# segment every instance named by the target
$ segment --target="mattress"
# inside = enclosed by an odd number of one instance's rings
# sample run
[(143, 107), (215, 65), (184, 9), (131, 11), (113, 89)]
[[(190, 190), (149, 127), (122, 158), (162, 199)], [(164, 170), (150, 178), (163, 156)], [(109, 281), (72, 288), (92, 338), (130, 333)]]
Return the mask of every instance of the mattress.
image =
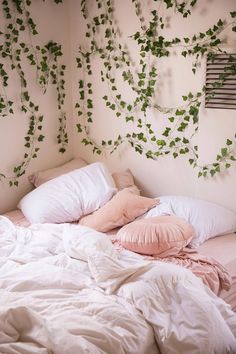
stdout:
[[(232, 280), (232, 285), (229, 291), (222, 290), (219, 295), (226, 302), (231, 305), (232, 309), (236, 312), (236, 234), (227, 234), (229, 235), (224, 235), (213, 238), (205, 242), (198, 248), (198, 252), (203, 255), (214, 258), (226, 268), (231, 276)], [(15, 225), (26, 227), (30, 225), (30, 224), (24, 216), (20, 210), (15, 210), (5, 214)], [(117, 228), (110, 233), (113, 237), (117, 231)]]

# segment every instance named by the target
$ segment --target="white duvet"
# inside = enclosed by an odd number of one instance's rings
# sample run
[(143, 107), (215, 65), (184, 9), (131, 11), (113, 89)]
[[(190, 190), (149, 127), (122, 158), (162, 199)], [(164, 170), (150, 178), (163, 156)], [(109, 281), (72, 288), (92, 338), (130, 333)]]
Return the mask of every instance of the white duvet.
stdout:
[(141, 354), (172, 353), (191, 354), (236, 353), (236, 315), (228, 305), (214, 295), (202, 282), (189, 271), (178, 266), (156, 261), (146, 261), (139, 256), (127, 251), (116, 251), (107, 236), (81, 226), (65, 224), (61, 225), (34, 225), (27, 229), (16, 227), (6, 218), (0, 217), (0, 353), (41, 354), (51, 353), (60, 354), (106, 353), (113, 354)]

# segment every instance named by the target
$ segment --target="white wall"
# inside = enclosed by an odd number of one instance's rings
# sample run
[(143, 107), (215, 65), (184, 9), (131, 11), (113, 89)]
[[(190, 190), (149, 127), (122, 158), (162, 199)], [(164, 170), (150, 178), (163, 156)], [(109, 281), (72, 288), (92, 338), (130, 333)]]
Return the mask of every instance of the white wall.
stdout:
[[(203, 179), (196, 176), (197, 172), (188, 164), (187, 157), (176, 158), (164, 157), (157, 161), (151, 161), (135, 153), (131, 148), (123, 146), (113, 155), (102, 157), (93, 154), (90, 148), (83, 146), (80, 142), (81, 136), (74, 132), (74, 148), (75, 154), (84, 157), (87, 161), (104, 160), (113, 172), (129, 167), (132, 171), (144, 193), (151, 196), (173, 194), (195, 196), (219, 203), (236, 210), (236, 164), (223, 175), (212, 178)], [(189, 91), (197, 91), (204, 85), (205, 61), (195, 76), (191, 72), (191, 59), (187, 60), (176, 55), (174, 55), (167, 59), (162, 59), (157, 66), (161, 79), (161, 89), (158, 98), (158, 103), (167, 106), (176, 106), (181, 104), (181, 96)], [(202, 107), (200, 113), (200, 130), (196, 139), (199, 147), (200, 162), (204, 164), (212, 162), (218, 152), (225, 144), (226, 139), (233, 137), (236, 130), (236, 110), (206, 109)], [(235, 0), (213, 0), (205, 1), (199, 0), (191, 18), (183, 19), (180, 14), (172, 17), (166, 35), (172, 37), (190, 36), (200, 31), (205, 31), (219, 19), (229, 19), (229, 11), (235, 11)], [(93, 65), (93, 74), (95, 113), (95, 123), (91, 131), (94, 137), (99, 140), (115, 137), (119, 132), (124, 132), (127, 126), (115, 117), (113, 112), (105, 107), (104, 102), (101, 98), (108, 90), (99, 80), (99, 62), (95, 59)], [(115, 0), (115, 16), (126, 44), (130, 48), (135, 61), (137, 59), (135, 55), (137, 49), (128, 37), (139, 29), (139, 25), (133, 10), (132, 2), (125, 0)], [(79, 44), (86, 47), (87, 41), (84, 35), (85, 24), (81, 14), (79, 2), (75, 0), (70, 0), (70, 14), (72, 58), (76, 55)], [(72, 65), (72, 87), (74, 104), (78, 99), (78, 93), (77, 82), (80, 75), (73, 60)], [(232, 52), (236, 52), (236, 37), (234, 32), (227, 32), (227, 46)], [(129, 96), (128, 88), (123, 83), (122, 94)], [(157, 115), (152, 112), (148, 112), (153, 122)], [(89, 10), (94, 11), (95, 2), (91, 1)], [(146, 10), (144, 4), (149, 2), (142, 1), (144, 15)], [(157, 124), (161, 123), (159, 114)]]
[[(69, 146), (67, 152), (63, 155), (58, 152), (57, 136), (58, 132), (58, 112), (56, 108), (56, 91), (55, 87), (48, 90), (47, 94), (43, 96), (40, 88), (35, 85), (35, 72), (25, 63), (23, 63), (27, 76), (30, 87), (30, 93), (34, 102), (40, 104), (40, 111), (44, 115), (43, 132), (45, 136), (44, 142), (39, 144), (40, 150), (37, 158), (32, 161), (25, 175), (21, 178), (19, 187), (9, 187), (7, 182), (0, 184), (0, 212), (2, 213), (16, 207), (16, 205), (20, 198), (33, 187), (28, 182), (27, 177), (31, 172), (42, 169), (58, 165), (68, 160), (73, 157), (72, 120), (71, 107), (70, 70), (69, 65), (67, 65), (66, 78), (67, 83), (66, 90), (67, 97), (65, 106), (68, 118)], [(66, 64), (70, 63), (70, 46), (68, 24), (68, 9), (66, 1), (63, 5), (57, 5), (52, 1), (33, 1), (31, 6), (32, 12), (32, 16), (37, 24), (39, 35), (32, 38), (34, 44), (44, 45), (50, 40), (54, 40), (63, 45), (63, 50), (65, 54), (63, 60)], [(21, 162), (25, 152), (24, 141), (28, 126), (28, 116), (21, 113), (20, 109), (15, 111), (15, 114), (9, 117), (1, 118), (0, 125), (0, 172), (11, 175), (12, 168)], [(19, 84), (17, 76), (13, 76), (10, 81), (11, 85), (7, 90), (9, 96), (15, 101), (19, 101)], [(4, 23), (1, 17), (1, 28)], [(4, 15), (0, 13), (0, 16)]]

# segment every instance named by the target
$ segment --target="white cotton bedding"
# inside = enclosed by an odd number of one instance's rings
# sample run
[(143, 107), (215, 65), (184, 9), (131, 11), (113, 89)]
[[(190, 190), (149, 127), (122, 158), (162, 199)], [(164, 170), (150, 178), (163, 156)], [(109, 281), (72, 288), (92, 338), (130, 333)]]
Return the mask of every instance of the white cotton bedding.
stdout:
[[(15, 226), (5, 218), (0, 217), (0, 352), (11, 354), (82, 353), (134, 354), (179, 353), (183, 354), (216, 353), (236, 353), (236, 315), (225, 302), (216, 296), (196, 277), (188, 270), (175, 265), (160, 262), (144, 261), (141, 256), (127, 251), (113, 251), (112, 256), (102, 242), (93, 245), (93, 253), (88, 254), (80, 242), (84, 229), (78, 225), (34, 225), (26, 229)], [(83, 262), (81, 258), (89, 260)]]
[[(211, 239), (204, 242), (197, 250), (200, 254), (206, 256), (211, 257), (215, 259), (226, 268), (230, 275), (232, 280), (232, 284), (229, 291), (221, 290), (219, 296), (225, 301), (230, 304), (232, 309), (236, 312), (236, 251), (236, 233), (233, 234), (223, 235)], [(19, 209), (3, 214), (12, 221), (15, 225), (20, 226), (26, 227), (30, 226), (29, 220), (27, 220)], [(109, 232), (113, 238), (119, 229), (116, 229)]]

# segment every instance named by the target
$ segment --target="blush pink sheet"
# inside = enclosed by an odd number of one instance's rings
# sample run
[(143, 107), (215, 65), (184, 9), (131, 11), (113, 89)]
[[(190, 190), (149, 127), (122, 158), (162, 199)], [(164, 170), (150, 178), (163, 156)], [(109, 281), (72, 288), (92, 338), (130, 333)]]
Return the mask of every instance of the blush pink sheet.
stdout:
[(236, 312), (236, 233), (216, 237), (209, 240), (204, 243), (198, 248), (198, 252), (203, 255), (212, 257), (225, 267), (231, 276), (232, 282), (231, 287), (229, 291), (221, 290), (219, 296), (225, 300), (225, 301), (231, 305), (232, 309)]
[(185, 249), (177, 255), (164, 258), (153, 257), (164, 262), (175, 263), (173, 264), (179, 265), (188, 269), (192, 271), (196, 276), (200, 277), (203, 281), (215, 294), (219, 296), (221, 291), (224, 290), (228, 291), (231, 286), (231, 278), (229, 273), (225, 267), (218, 262), (212, 257), (205, 256), (185, 247)]

